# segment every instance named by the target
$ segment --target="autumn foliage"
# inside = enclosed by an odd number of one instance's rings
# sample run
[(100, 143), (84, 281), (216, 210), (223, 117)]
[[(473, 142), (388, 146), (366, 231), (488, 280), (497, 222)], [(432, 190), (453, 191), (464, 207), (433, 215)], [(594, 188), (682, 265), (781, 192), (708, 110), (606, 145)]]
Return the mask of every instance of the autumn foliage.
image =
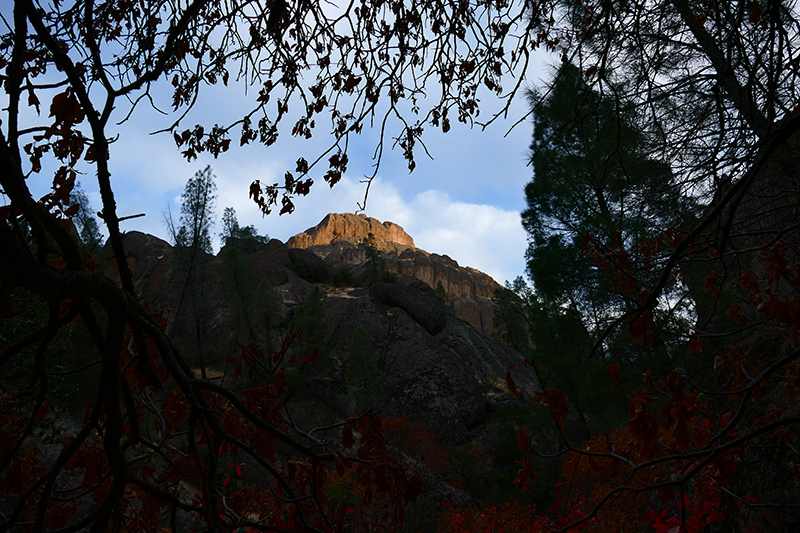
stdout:
[[(162, 321), (141, 302), (127, 259), (120, 224), (131, 217), (119, 214), (112, 179), (117, 151), (130, 149), (119, 141), (120, 126), (145, 104), (168, 115), (164, 131), (189, 162), (203, 152), (217, 157), (239, 144), (273, 145), (283, 133), (306, 140), (327, 123), (328, 147), (320, 154), (300, 156), (278, 183), (253, 183), (248, 193), (262, 212), (294, 210), (293, 196), (309, 194), (316, 166), (327, 166), (319, 178), (334, 186), (348, 169), (348, 141), (383, 114), (384, 121), (400, 119), (380, 134), (377, 164), (393, 131), (411, 170), (423, 127), (396, 114), (399, 102), (418, 98), (434, 70), (419, 72), (420, 62), (435, 61), (437, 82), (453, 83), (451, 95), (429, 109), (427, 119), (448, 130), (451, 119), (470, 124), (479, 113), (479, 87), (499, 95), (502, 72), (527, 63), (531, 35), (512, 37), (510, 31), (524, 22), (517, 8), (504, 4), (407, 4), (389, 2), (339, 7), (317, 2), (229, 2), (75, 1), (44, 4), (22, 0), (4, 4), (0, 54), (4, 102), (0, 155), (3, 204), (0, 208), (0, 365), (3, 369), (0, 390), (0, 530), (30, 529), (154, 531), (160, 529), (341, 531), (353, 521), (352, 508), (381, 497), (395, 524), (421, 488), (413, 468), (389, 450), (380, 419), (372, 412), (319, 427), (298, 427), (285, 408), (286, 375), (315, 364), (316, 353), (301, 331), (282, 331), (276, 349), (253, 345), (231, 355), (221, 377), (209, 378), (205, 364), (193, 369), (194, 355), (179, 352)], [(84, 250), (71, 219), (80, 209), (70, 196), (80, 175), (96, 181), (113, 277)], [(239, 83), (251, 110), (220, 126), (183, 123), (206, 87)], [(349, 506), (326, 494), (329, 476), (352, 476), (364, 499)], [(466, 35), (475, 18), (494, 23), (478, 45)], [(493, 53), (512, 40), (526, 50), (508, 63)]]
[[(87, 405), (83, 428), (76, 437), (66, 439), (53, 466), (46, 465), (38, 446), (19, 454), (18, 449), (34, 424), (50, 418), (46, 403), (27, 408), (24, 403), (4, 395), (0, 456), (5, 472), (0, 482), (6, 498), (14, 504), (12, 518), (15, 523), (44, 524), (51, 528), (91, 523), (113, 490), (118, 522), (131, 531), (153, 531), (169, 525), (174, 531), (187, 526), (181, 511), (228, 529), (341, 529), (353, 510), (326, 495), (330, 477), (352, 475), (364, 496), (352, 505), (368, 504), (373, 497), (382, 498), (387, 511), (399, 524), (405, 506), (416, 498), (421, 486), (411, 467), (389, 454), (380, 419), (368, 413), (325, 430), (339, 445), (321, 453), (295, 442), (284, 410), (285, 368), (295, 363), (286, 357), (297, 337), (287, 333), (282, 348), (265, 359), (255, 347), (242, 348), (242, 363), (252, 377), (267, 368), (260, 385), (235, 392), (206, 380), (197, 390), (203, 397), (189, 400), (176, 388), (159, 390), (141, 376), (127, 350), (120, 355), (120, 366), (125, 372), (127, 415), (117, 427), (96, 401)], [(110, 432), (118, 431), (124, 446), (139, 458), (120, 474), (107, 445)], [(169, 375), (160, 360), (149, 361), (158, 382), (165, 383)], [(217, 422), (209, 424), (194, 409), (195, 402), (215, 413)], [(95, 510), (76, 517), (79, 504)], [(133, 341), (129, 331), (124, 346)]]
[[(780, 284), (798, 285), (797, 266), (786, 261), (786, 249), (797, 258), (797, 241), (775, 243), (756, 256), (761, 276), (758, 280), (752, 268), (742, 272), (737, 287), (748, 289), (731, 306), (730, 318), (739, 328), (751, 323), (750, 329), (731, 345), (725, 355), (706, 356), (702, 333), (686, 336), (687, 351), (706, 361), (704, 383), (713, 383), (713, 388), (693, 381), (677, 368), (662, 379), (655, 379), (650, 371), (624, 380), (620, 363), (607, 365), (608, 380), (629, 396), (626, 426), (599, 433), (585, 442), (572, 443), (562, 437), (571, 417), (568, 396), (560, 390), (546, 389), (532, 398), (532, 405), (543, 404), (562, 439), (557, 454), (541, 452), (536, 437), (538, 428), (520, 427), (517, 444), (523, 454), (515, 484), (527, 496), (526, 505), (515, 503), (448, 510), (440, 529), (453, 532), (502, 531), (616, 531), (699, 532), (724, 528), (723, 523), (732, 519), (739, 531), (763, 531), (789, 517), (795, 504), (791, 495), (800, 479), (795, 445), (798, 437), (798, 339), (796, 294), (778, 296)], [(543, 500), (528, 490), (541, 471), (536, 466), (543, 457), (559, 463), (552, 499)], [(634, 345), (649, 342), (650, 320), (629, 329), (630, 342)], [(709, 281), (704, 289), (717, 299), (720, 285)], [(766, 475), (772, 480), (770, 486), (753, 480), (752, 476)], [(766, 473), (761, 468), (775, 469), (783, 474)], [(638, 300), (644, 306), (647, 296)]]

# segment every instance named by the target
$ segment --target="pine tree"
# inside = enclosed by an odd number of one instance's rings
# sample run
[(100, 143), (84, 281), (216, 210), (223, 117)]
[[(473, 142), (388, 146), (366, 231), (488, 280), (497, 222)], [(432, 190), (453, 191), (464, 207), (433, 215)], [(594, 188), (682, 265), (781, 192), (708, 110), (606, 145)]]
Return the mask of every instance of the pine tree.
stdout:
[(544, 99), (535, 93), (531, 98), (541, 102), (535, 111), (531, 158), (534, 176), (525, 189), (528, 209), (522, 213), (524, 227), (529, 232), (528, 272), (537, 294), (559, 304), (576, 307), (596, 325), (604, 323), (613, 312), (630, 306), (629, 296), (615, 287), (614, 269), (600, 269), (587, 251), (594, 246), (604, 256), (615, 251), (624, 256), (648, 239), (668, 229), (681, 226), (697, 209), (695, 200), (679, 195), (669, 165), (648, 156), (648, 141), (626, 104), (607, 95), (601, 95), (588, 88), (578, 68), (568, 63), (560, 68)]
[(102, 236), (88, 198), (80, 183), (77, 183), (70, 194), (70, 199), (73, 204), (78, 204), (78, 211), (73, 218), (73, 222), (77, 229), (82, 242), (90, 249), (96, 246), (102, 240)]
[(267, 243), (270, 238), (266, 235), (259, 235), (256, 229), (253, 225), (242, 227), (239, 224), (235, 209), (231, 207), (225, 207), (221, 221), (222, 225), (222, 231), (220, 235), (223, 245), (228, 245), (231, 239), (235, 239), (254, 240), (260, 242)]
[(208, 300), (206, 296), (207, 282), (204, 268), (205, 254), (212, 253), (210, 231), (214, 223), (214, 213), (216, 201), (216, 189), (215, 178), (209, 165), (187, 181), (181, 199), (180, 227), (176, 227), (169, 208), (165, 216), (165, 223), (177, 249), (174, 255), (182, 281), (179, 300), (173, 311), (173, 327), (192, 329), (195, 345), (191, 351), (195, 353), (201, 369), (201, 373), (205, 378), (204, 352), (207, 344), (208, 324), (210, 313)]
[(211, 254), (212, 250), (210, 231), (214, 224), (216, 203), (216, 188), (215, 177), (212, 173), (211, 167), (207, 166), (188, 180), (181, 196), (181, 206), (180, 227), (176, 228), (169, 211), (165, 217), (168, 229), (175, 245), (192, 249), (192, 256), (197, 249)]

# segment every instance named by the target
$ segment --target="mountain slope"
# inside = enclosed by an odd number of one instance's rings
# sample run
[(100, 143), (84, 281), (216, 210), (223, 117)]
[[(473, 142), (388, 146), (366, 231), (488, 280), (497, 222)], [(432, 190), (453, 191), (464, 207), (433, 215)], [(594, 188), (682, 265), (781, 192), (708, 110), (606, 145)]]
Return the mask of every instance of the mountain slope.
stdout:
[[(201, 375), (230, 376), (233, 372), (227, 362), (245, 346), (254, 345), (269, 354), (277, 347), (288, 330), (304, 330), (305, 336), (297, 350), (313, 339), (321, 354), (317, 368), (297, 373), (297, 390), (291, 396), (301, 410), (315, 404), (314, 412), (331, 411), (334, 417), (352, 416), (365, 407), (379, 408), (383, 416), (424, 421), (441, 442), (459, 443), (471, 440), (485, 431), (492, 412), (501, 404), (520, 401), (507, 388), (505, 377), (510, 366), (514, 379), (530, 393), (534, 392), (535, 377), (522, 363), (520, 355), (453, 314), (436, 296), (433, 288), (421, 279), (400, 274), (393, 283), (379, 282), (366, 286), (338, 286), (326, 281), (337, 266), (351, 267), (357, 280), (362, 264), (336, 262), (302, 249), (292, 249), (275, 239), (266, 244), (250, 241), (233, 241), (215, 256), (203, 255), (195, 271), (188, 274), (181, 259), (182, 251), (157, 238), (133, 231), (124, 237), (128, 260), (141, 296), (167, 317), (171, 336)], [(372, 359), (364, 363), (353, 347), (356, 338), (366, 338), (361, 349)], [(357, 252), (361, 248), (342, 239), (333, 244), (312, 246), (311, 251), (348, 244)], [(362, 378), (369, 369), (370, 379)], [(453, 272), (465, 270), (455, 266)]]

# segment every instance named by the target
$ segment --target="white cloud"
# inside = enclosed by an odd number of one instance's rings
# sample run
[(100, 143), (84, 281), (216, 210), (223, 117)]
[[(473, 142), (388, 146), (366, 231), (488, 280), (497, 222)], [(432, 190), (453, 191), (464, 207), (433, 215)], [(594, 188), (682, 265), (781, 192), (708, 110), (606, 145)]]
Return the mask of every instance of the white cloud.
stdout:
[(428, 190), (417, 195), (405, 205), (398, 221), (414, 239), (417, 246), (427, 251), (450, 256), (463, 266), (470, 266), (488, 274), (501, 284), (522, 274), (524, 270), (524, 254), (526, 247), (526, 234), (520, 223), (519, 212), (504, 210), (493, 206), (454, 201), (444, 191)]
[[(210, 164), (218, 180), (217, 223), (225, 206), (235, 208), (241, 225), (254, 225), (260, 233), (285, 241), (292, 236), (315, 225), (329, 212), (355, 212), (364, 198), (365, 185), (354, 179), (346, 177), (332, 189), (319, 179), (308, 196), (295, 199), (296, 211), (291, 215), (263, 217), (247, 194), (251, 182), (255, 179), (270, 183), (276, 181), (287, 165), (280, 155), (267, 159), (263, 150), (240, 149), (239, 157), (221, 157), (215, 160), (204, 154), (198, 160), (188, 163), (179, 156), (170, 138), (166, 135), (152, 136), (139, 133), (126, 136), (126, 151), (119, 150), (111, 165), (119, 216), (145, 212), (148, 216), (123, 222), (123, 230), (138, 230), (167, 238), (162, 214), (171, 202), (173, 217), (180, 215), (180, 195), (187, 180), (197, 171)], [(517, 211), (489, 205), (456, 200), (448, 193), (433, 188), (413, 195), (402, 177), (388, 181), (379, 178), (373, 181), (365, 214), (383, 221), (389, 220), (401, 225), (414, 239), (417, 246), (429, 252), (450, 256), (462, 266), (469, 266), (485, 272), (501, 283), (523, 273), (526, 237)], [(101, 204), (94, 181), (87, 174), (82, 180), (94, 207), (99, 211)], [(219, 245), (216, 237), (220, 230), (218, 223), (213, 231), (216, 249)]]

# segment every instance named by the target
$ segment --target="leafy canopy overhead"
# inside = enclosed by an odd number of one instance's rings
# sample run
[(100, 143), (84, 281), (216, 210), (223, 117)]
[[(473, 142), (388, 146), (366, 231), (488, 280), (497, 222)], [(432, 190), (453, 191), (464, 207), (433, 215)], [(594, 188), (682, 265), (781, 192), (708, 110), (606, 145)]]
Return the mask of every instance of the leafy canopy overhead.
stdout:
[[(190, 161), (203, 151), (218, 156), (239, 144), (273, 145), (280, 134), (307, 139), (320, 130), (331, 142), (320, 154), (300, 154), (281, 184), (253, 183), (248, 193), (265, 214), (279, 204), (282, 214), (293, 211), (293, 196), (308, 194), (318, 165), (327, 184), (337, 184), (347, 168), (350, 138), (373, 126), (379, 133), (375, 154), (377, 172), (385, 147), (398, 146), (411, 168), (425, 127), (448, 129), (457, 121), (472, 125), (478, 116), (481, 91), (510, 97), (522, 83), (519, 77), (504, 91), (500, 81), (507, 72), (523, 72), (538, 41), (522, 1), (416, 2), (395, 0), (342, 4), (272, 0), (80, 0), (49, 2), (18, 0), (1, 5), (0, 54), (4, 102), (0, 147), (0, 182), (4, 203), (0, 210), (0, 308), (4, 322), (0, 366), (11, 364), (15, 373), (0, 372), (3, 437), (0, 441), (0, 492), (4, 495), (1, 529), (28, 523), (33, 530), (57, 529), (153, 531), (166, 524), (175, 531), (188, 514), (212, 530), (342, 531), (347, 517), (345, 505), (324, 493), (329, 470), (361, 480), (365, 500), (378, 490), (398, 520), (422, 483), (405, 464), (388, 453), (379, 418), (368, 414), (320, 428), (298, 427), (285, 409), (286, 371), (316, 361), (316, 352), (297, 357), (303, 331), (287, 331), (274, 351), (247, 345), (234, 357), (258, 385), (234, 389), (199, 377), (169, 339), (166, 322), (140, 302), (125, 249), (112, 181), (117, 153), (130, 149), (117, 126), (168, 90), (172, 95), (163, 132)], [(87, 359), (65, 370), (91, 396), (85, 418), (54, 460), (44, 461), (37, 448), (22, 446), (45, 419), (54, 394), (51, 375), (63, 342), (76, 330), (80, 337), (75, 349)], [(97, 179), (102, 203), (100, 215), (109, 235), (108, 253), (119, 279), (104, 276), (76, 238), (72, 219), (81, 208), (70, 196), (80, 172)], [(213, 180), (207, 168), (185, 190), (181, 215), (182, 238), (194, 251), (208, 244)], [(232, 84), (245, 88), (250, 111), (212, 124), (187, 124), (189, 113), (206, 87)], [(238, 454), (263, 477), (257, 490), (230, 481), (244, 475)], [(53, 187), (43, 198), (33, 198), (29, 185), (37, 180)], [(182, 488), (187, 481), (202, 489), (187, 500)], [(61, 495), (74, 489), (82, 506), (78, 517), (76, 499), (65, 502)], [(63, 472), (78, 469), (81, 475), (65, 483)]]
[[(399, 147), (413, 170), (415, 149), (426, 126), (450, 130), (452, 120), (472, 125), (479, 115), (480, 91), (511, 97), (523, 81), (520, 77), (504, 90), (501, 84), (507, 72), (523, 73), (537, 42), (522, 4), (503, 0), (472, 3), (383, 1), (344, 4), (273, 0), (105, 2), (57, 2), (40, 11), (29, 0), (14, 2), (19, 22), (28, 22), (24, 32), (11, 30), (2, 42), (2, 66), (11, 68), (9, 144), (23, 146), (30, 170), (38, 171), (46, 154), (53, 154), (70, 168), (82, 157), (103, 167), (116, 148), (113, 143), (114, 124), (157, 100), (162, 88), (172, 90), (172, 107), (166, 129), (188, 161), (205, 151), (217, 157), (234, 146), (255, 143), (271, 146), (281, 134), (307, 139), (317, 132), (329, 136), (330, 144), (322, 153), (300, 154), (280, 184), (253, 182), (249, 194), (265, 214), (279, 203), (282, 214), (293, 211), (292, 196), (307, 194), (314, 180), (311, 171), (318, 165), (328, 166), (321, 176), (330, 186), (338, 182), (349, 165), (347, 152), (351, 136), (373, 127), (381, 131), (375, 151), (375, 175), (386, 147)], [(249, 87), (245, 98), (251, 110), (216, 124), (186, 124), (187, 115), (204, 87), (221, 84)], [(38, 111), (49, 109), (55, 123), (18, 125), (18, 110), (27, 105)], [(14, 48), (27, 52), (13, 60)]]
[[(272, 145), (281, 134), (307, 139), (321, 129), (332, 140), (323, 153), (298, 157), (280, 184), (253, 182), (248, 193), (262, 211), (292, 212), (294, 196), (308, 194), (318, 165), (327, 184), (336, 184), (347, 169), (350, 140), (369, 126), (377, 130), (376, 171), (386, 147), (399, 147), (412, 170), (425, 127), (448, 131), (456, 120), (471, 125), (479, 118), (481, 92), (508, 97), (520, 88), (521, 77), (502, 89), (506, 73), (523, 72), (536, 45), (560, 52), (587, 104), (618, 121), (590, 124), (593, 112), (576, 101), (579, 121), (561, 122), (544, 91), (532, 110), (560, 127), (539, 131), (538, 143), (563, 142), (552, 154), (563, 159), (563, 169), (540, 162), (540, 174), (571, 186), (533, 192), (532, 204), (541, 207), (529, 226), (545, 248), (555, 241), (577, 262), (575, 238), (589, 232), (597, 266), (612, 272), (625, 303), (593, 339), (595, 348), (626, 326), (632, 343), (646, 345), (654, 339), (653, 315), (675, 284), (684, 280), (697, 306), (696, 330), (678, 332), (707, 370), (718, 371), (703, 389), (680, 368), (658, 377), (623, 361), (605, 369), (612, 383), (630, 398), (628, 426), (576, 447), (565, 438), (572, 410), (568, 393), (550, 387), (534, 398), (552, 417), (553, 457), (568, 456), (564, 470), (581, 494), (554, 492), (555, 504), (519, 510), (533, 530), (553, 523), (564, 529), (592, 521), (616, 526), (620, 509), (633, 513), (624, 520), (665, 531), (704, 527), (721, 519), (721, 496), (746, 506), (758, 494), (765, 512), (796, 511), (796, 500), (774, 499), (760, 475), (780, 455), (779, 488), (796, 487), (799, 377), (797, 277), (800, 245), (797, 240), (800, 23), (792, 3), (657, 1), (642, 3), (593, 0), (539, 2), (374, 0), (342, 4), (272, 0), (80, 0), (45, 3), (15, 0), (0, 36), (0, 67), (6, 104), (0, 139), (0, 183), (6, 204), (0, 207), (0, 309), (9, 326), (0, 359), (24, 376), (1, 385), (4, 439), (0, 439), (0, 492), (11, 503), (2, 526), (61, 529), (152, 531), (166, 524), (177, 531), (177, 514), (199, 517), (208, 530), (344, 531), (348, 508), (324, 492), (329, 471), (359, 479), (366, 504), (375, 490), (385, 497), (396, 519), (419, 493), (421, 480), (389, 452), (379, 418), (370, 414), (311, 429), (298, 426), (285, 409), (287, 368), (316, 361), (313, 343), (302, 345), (303, 332), (289, 331), (272, 353), (247, 345), (236, 359), (258, 385), (235, 391), (215, 381), (198, 378), (165, 332), (166, 323), (139, 302), (125, 251), (111, 178), (118, 150), (117, 123), (148, 104), (162, 86), (173, 93), (166, 132), (190, 161), (203, 151), (218, 156), (238, 143)], [(64, 371), (95, 386), (83, 423), (51, 461), (26, 444), (47, 419), (59, 346), (72, 331), (80, 331), (87, 359)], [(83, 164), (97, 180), (118, 281), (102, 275), (75, 237), (72, 219), (81, 207), (69, 198)], [(249, 88), (250, 111), (217, 124), (187, 124), (187, 115), (206, 86), (238, 82)], [(690, 228), (651, 236), (647, 223), (667, 227), (675, 198), (698, 198), (704, 208)], [(517, 486), (526, 489), (536, 475), (533, 441), (522, 427), (519, 433), (520, 469)], [(263, 475), (263, 486), (233, 489), (229, 480), (243, 476), (239, 453)], [(33, 179), (52, 183), (52, 192), (36, 200), (28, 188)], [(202, 488), (190, 502), (180, 488), (188, 480)], [(664, 206), (655, 201), (662, 186), (654, 175), (671, 184)], [(446, 529), (459, 530), (465, 516), (454, 514)], [(606, 485), (579, 486), (601, 472)], [(754, 485), (734, 484), (736, 470)], [(81, 516), (69, 494), (81, 494)], [(645, 216), (630, 220), (629, 208)]]

